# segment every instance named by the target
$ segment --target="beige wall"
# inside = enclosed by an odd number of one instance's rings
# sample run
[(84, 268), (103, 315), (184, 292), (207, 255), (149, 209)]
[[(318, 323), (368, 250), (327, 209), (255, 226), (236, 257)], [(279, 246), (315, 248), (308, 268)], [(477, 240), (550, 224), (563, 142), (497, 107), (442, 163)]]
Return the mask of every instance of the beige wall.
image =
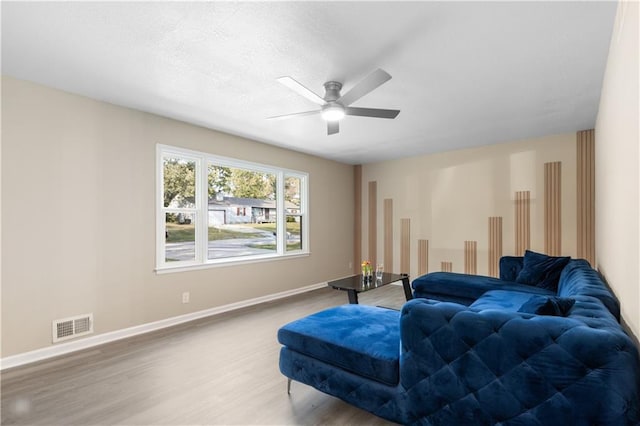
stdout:
[[(427, 239), (429, 243), (429, 271), (440, 271), (441, 261), (453, 261), (453, 272), (464, 272), (464, 240), (477, 240), (477, 274), (488, 275), (488, 216), (503, 216), (503, 255), (515, 255), (515, 191), (531, 191), (531, 250), (544, 252), (544, 163), (562, 161), (561, 203), (562, 254), (576, 256), (576, 134), (572, 133), (529, 140), (378, 163), (363, 166), (363, 207), (368, 205), (368, 181), (377, 181), (378, 223), (377, 259), (383, 259), (383, 199), (393, 198), (394, 272), (400, 272), (400, 218), (410, 218), (411, 277), (418, 277), (418, 239)], [(367, 253), (368, 242), (366, 231), (363, 235), (363, 255)], [(367, 229), (367, 209), (363, 209), (363, 229)]]
[(597, 266), (621, 300), (622, 316), (636, 336), (640, 338), (640, 194), (639, 171), (640, 167), (639, 92), (639, 3), (630, 1), (619, 3), (609, 54), (596, 125), (596, 244)]
[[(353, 253), (353, 171), (351, 166), (263, 144), (148, 114), (96, 101), (10, 78), (2, 78), (2, 357), (8, 356), (51, 345), (51, 320), (93, 312), (97, 334), (310, 285), (349, 274)], [(306, 257), (159, 275), (155, 274), (155, 149), (157, 143), (171, 145), (308, 172), (310, 176), (310, 256)], [(191, 292), (191, 304), (181, 304), (182, 291)]]

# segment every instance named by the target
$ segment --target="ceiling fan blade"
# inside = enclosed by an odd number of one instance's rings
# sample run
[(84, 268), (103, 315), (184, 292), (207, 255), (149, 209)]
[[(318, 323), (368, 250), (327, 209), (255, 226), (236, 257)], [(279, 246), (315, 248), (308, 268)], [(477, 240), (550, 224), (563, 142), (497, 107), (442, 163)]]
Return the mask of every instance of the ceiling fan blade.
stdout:
[(317, 104), (322, 105), (326, 103), (324, 99), (300, 83), (292, 78), (288, 76), (284, 76), (277, 79), (277, 81), (302, 96)]
[(367, 117), (382, 118), (393, 119), (399, 114), (400, 110), (380, 109), (370, 108), (348, 107), (344, 108), (346, 115), (359, 116)]
[(293, 117), (309, 115), (318, 114), (322, 111), (320, 110), (314, 110), (312, 111), (308, 111), (296, 113), (287, 114), (283, 115), (269, 117), (266, 119), (272, 119), (274, 120), (291, 118)]
[(381, 69), (378, 69), (370, 74), (362, 80), (341, 97), (338, 101), (345, 106), (347, 106), (356, 101), (373, 90), (392, 78), (389, 74)]
[(330, 135), (335, 134), (339, 132), (339, 122), (337, 121), (328, 121), (327, 124), (327, 134)]

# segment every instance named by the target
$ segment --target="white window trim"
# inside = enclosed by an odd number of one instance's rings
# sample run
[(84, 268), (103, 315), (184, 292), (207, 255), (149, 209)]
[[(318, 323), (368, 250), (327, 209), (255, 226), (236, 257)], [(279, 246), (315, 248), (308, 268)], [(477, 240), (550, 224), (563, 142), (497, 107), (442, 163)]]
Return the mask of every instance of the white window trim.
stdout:
[[(225, 157), (157, 143), (156, 151), (156, 273), (177, 272), (285, 259), (308, 256), (310, 252), (309, 247), (309, 175), (305, 172)], [(215, 259), (208, 259), (208, 176), (207, 172), (209, 163), (226, 167), (239, 168), (275, 174), (278, 187), (276, 187), (277, 213), (276, 233), (278, 238), (275, 253)], [(168, 156), (174, 156), (196, 161), (196, 208), (184, 208), (176, 209), (164, 207), (163, 176), (163, 163), (162, 158)], [(195, 259), (188, 261), (165, 262), (165, 240), (165, 213), (172, 210), (196, 213)], [(301, 195), (300, 212), (292, 216), (301, 216), (301, 249), (287, 253), (286, 218), (293, 215), (286, 213), (284, 195), (284, 182), (286, 177), (299, 178)]]

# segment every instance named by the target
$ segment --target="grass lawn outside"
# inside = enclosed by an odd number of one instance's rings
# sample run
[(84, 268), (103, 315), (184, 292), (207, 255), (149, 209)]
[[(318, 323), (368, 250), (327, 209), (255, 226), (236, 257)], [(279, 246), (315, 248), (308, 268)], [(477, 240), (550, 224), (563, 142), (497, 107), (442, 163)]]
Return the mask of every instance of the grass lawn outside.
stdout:
[[(264, 223), (262, 224), (245, 224), (245, 226), (265, 231), (272, 232), (276, 232), (276, 223)], [(300, 235), (300, 223), (296, 222), (287, 222), (286, 225), (287, 232), (288, 232), (294, 235)]]
[[(242, 224), (240, 229), (208, 227), (208, 241), (241, 239), (245, 241), (241, 245), (247, 248), (275, 251), (276, 247), (275, 239), (276, 223), (267, 223), (265, 224)], [(165, 242), (174, 244), (185, 243), (189, 243), (193, 244), (195, 240), (195, 224), (190, 224), (166, 223), (167, 237)], [(300, 227), (299, 223), (293, 222), (287, 222), (287, 236), (286, 251), (290, 252), (302, 249), (302, 243), (300, 237)], [(178, 261), (181, 259), (171, 257), (167, 254), (166, 262)], [(168, 253), (172, 250), (167, 246)], [(269, 238), (265, 238), (265, 233), (267, 233)]]
[[(168, 234), (166, 242), (170, 243), (181, 242), (191, 242), (195, 240), (195, 224), (187, 224), (167, 223), (166, 227)], [(208, 237), (209, 241), (218, 240), (242, 238), (258, 238), (262, 235), (258, 232), (254, 233), (241, 232), (213, 227), (209, 227), (208, 232)]]
[[(276, 244), (268, 243), (270, 244), (253, 244), (249, 245), (249, 247), (254, 248), (270, 250), (276, 250)], [(287, 251), (301, 250), (301, 245), (300, 241), (295, 243), (287, 243)]]
[[(167, 223), (166, 228), (168, 235), (166, 243), (191, 242), (195, 241), (195, 224), (189, 224)], [(241, 232), (230, 229), (226, 229), (214, 227), (208, 227), (208, 241), (231, 239), (244, 239), (259, 238), (263, 236), (260, 232)], [(255, 229), (257, 231), (266, 231), (275, 235), (276, 229), (276, 223), (265, 223), (263, 224), (242, 224), (243, 227)], [(300, 235), (300, 223), (296, 222), (287, 222), (286, 227), (287, 233), (291, 235)], [(300, 249), (300, 243), (288, 243), (288, 250)], [(268, 249), (276, 247), (260, 246), (256, 245), (256, 248), (264, 248)]]

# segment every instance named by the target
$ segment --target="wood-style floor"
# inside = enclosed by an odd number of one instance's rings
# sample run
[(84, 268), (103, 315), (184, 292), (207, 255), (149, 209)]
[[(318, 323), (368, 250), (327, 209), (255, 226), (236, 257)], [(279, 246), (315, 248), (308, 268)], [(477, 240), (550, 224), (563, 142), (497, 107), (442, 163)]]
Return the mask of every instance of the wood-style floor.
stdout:
[[(1, 376), (2, 425), (289, 425), (390, 425), (386, 421), (300, 383), (293, 382), (291, 396), (286, 393), (286, 379), (278, 370), (279, 345), (276, 338), (277, 329), (287, 322), (328, 307), (347, 303), (347, 293), (326, 288), (224, 314), (218, 315), (46, 361), (5, 371)], [(398, 308), (404, 303), (402, 286), (390, 285), (360, 295), (360, 303)]]

